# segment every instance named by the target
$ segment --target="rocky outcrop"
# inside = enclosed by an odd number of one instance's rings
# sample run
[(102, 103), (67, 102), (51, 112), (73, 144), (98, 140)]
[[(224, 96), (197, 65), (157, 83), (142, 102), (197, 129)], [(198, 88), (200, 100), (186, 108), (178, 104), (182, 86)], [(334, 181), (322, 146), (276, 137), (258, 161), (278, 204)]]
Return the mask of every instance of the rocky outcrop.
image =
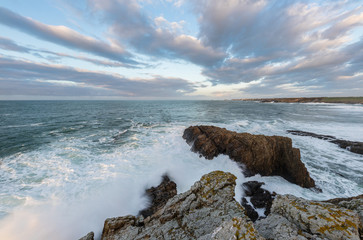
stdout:
[(310, 176), (305, 166), (300, 159), (300, 152), (298, 148), (293, 148), (291, 139), (286, 137), (276, 136), (253, 135), (248, 133), (238, 133), (226, 130), (227, 129), (211, 126), (194, 126), (187, 128), (184, 132), (183, 137), (188, 143), (192, 145), (192, 151), (197, 152), (208, 159), (212, 159), (220, 154), (226, 154), (233, 160), (237, 162), (242, 163), (246, 166), (247, 170), (253, 174), (260, 174), (266, 176), (278, 175), (283, 177), (289, 181), (297, 184), (303, 187), (309, 188), (315, 186), (315, 182)]
[(171, 181), (167, 175), (165, 175), (161, 178), (163, 179), (161, 183), (156, 187), (150, 187), (152, 188), (146, 190), (146, 195), (149, 197), (150, 201), (150, 205), (149, 207), (145, 209), (140, 211), (139, 214), (140, 214), (145, 218), (152, 215), (153, 214), (164, 206), (170, 198), (174, 197), (177, 193), (176, 185), (175, 182)]
[(308, 132), (296, 130), (287, 130), (287, 132), (293, 134), (293, 135), (304, 136), (309, 136), (311, 137), (329, 141), (330, 142), (336, 144), (341, 148), (345, 149), (354, 153), (361, 154), (363, 155), (363, 142), (351, 141), (341, 139), (337, 139), (336, 137), (328, 135), (315, 134), (315, 133)]
[(359, 228), (361, 228), (361, 224), (358, 213), (354, 211), (328, 203), (312, 201), (307, 200), (290, 195), (278, 195), (273, 202), (270, 215), (266, 218), (255, 222), (256, 227), (262, 236), (278, 240), (287, 239), (324, 239), (337, 240), (345, 239), (360, 240)]
[(232, 174), (219, 171), (216, 171), (205, 175), (186, 192), (175, 196), (168, 201), (165, 206), (152, 215), (144, 219), (143, 217), (128, 216), (116, 218), (110, 218), (105, 221), (102, 237), (103, 240), (120, 239), (263, 239), (255, 229), (252, 222), (245, 216), (243, 207), (234, 200), (235, 181), (236, 177)]
[(267, 102), (272, 103), (270, 102), (283, 103), (334, 103), (355, 104), (363, 104), (363, 97), (314, 97), (310, 98), (303, 97), (299, 98), (275, 98), (255, 99), (234, 99), (232, 100), (252, 101)]
[[(211, 239), (245, 239), (304, 240), (337, 240), (350, 239), (355, 240), (362, 239), (362, 224), (361, 219), (363, 195), (351, 198), (337, 199), (332, 199), (327, 202), (310, 201), (290, 195), (275, 195), (270, 212), (266, 218), (260, 218), (254, 223), (244, 214), (245, 210), (234, 198), (235, 181), (236, 177), (232, 174), (219, 171), (215, 171), (205, 175), (186, 192), (176, 195), (168, 200), (165, 205), (150, 216), (145, 218), (141, 215), (137, 216), (126, 216), (114, 218), (110, 218), (105, 221), (101, 240), (132, 239), (200, 239), (204, 240)], [(252, 181), (244, 185), (245, 193), (251, 197), (267, 191), (261, 188), (263, 183)], [(81, 240), (92, 240), (94, 235), (92, 231)], [(164, 184), (168, 185), (171, 181), (164, 178), (164, 182), (154, 189)], [(266, 200), (257, 199), (256, 204), (260, 204)]]
[[(355, 211), (359, 214), (360, 220), (362, 224), (363, 222), (363, 194), (354, 197), (346, 198), (338, 198), (332, 199), (325, 201), (327, 202)], [(363, 226), (361, 225), (359, 229), (360, 233), (361, 239), (363, 239)]]
[(89, 233), (83, 237), (78, 240), (94, 240), (94, 234), (95, 233), (91, 232)]
[[(267, 216), (270, 212), (273, 200), (275, 194), (272, 194), (268, 191), (260, 187), (265, 184), (262, 182), (253, 181), (249, 181), (244, 183), (243, 182), (242, 188), (243, 187), (245, 193), (245, 197), (242, 198), (242, 205), (245, 209), (247, 216), (254, 222), (259, 218)], [(263, 215), (259, 217), (258, 211), (257, 213), (256, 209), (260, 209), (263, 211)]]
[(255, 225), (261, 235), (269, 239), (280, 240), (303, 240), (312, 239), (316, 240), (322, 238), (313, 238), (310, 234), (310, 239), (309, 236), (299, 229), (296, 225), (292, 223), (284, 217), (278, 214), (272, 213), (266, 218), (255, 222)]

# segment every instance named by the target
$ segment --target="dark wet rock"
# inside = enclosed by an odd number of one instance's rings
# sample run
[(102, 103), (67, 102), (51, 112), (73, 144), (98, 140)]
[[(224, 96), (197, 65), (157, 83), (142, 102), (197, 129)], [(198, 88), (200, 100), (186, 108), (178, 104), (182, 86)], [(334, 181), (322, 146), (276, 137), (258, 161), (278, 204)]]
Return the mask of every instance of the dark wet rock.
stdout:
[(330, 142), (337, 144), (339, 147), (345, 149), (354, 153), (360, 154), (363, 155), (363, 142), (356, 142), (344, 140), (337, 139), (335, 140), (331, 140)]
[(256, 194), (251, 197), (251, 202), (255, 208), (270, 208), (272, 204), (272, 200), (273, 200), (272, 196), (269, 191), (266, 190), (261, 188)]
[(322, 135), (309, 132), (307, 132), (296, 130), (287, 130), (287, 132), (293, 134), (293, 135), (304, 136), (308, 136), (324, 140), (332, 140), (337, 139), (333, 136), (329, 135)]
[(242, 200), (242, 204), (241, 204), (245, 209), (245, 214), (254, 222), (259, 218), (259, 214), (257, 212), (249, 203), (246, 199), (246, 198), (243, 197)]
[[(261, 218), (267, 216), (270, 212), (275, 193), (272, 194), (268, 191), (260, 187), (265, 183), (261, 182), (253, 181), (248, 181), (250, 182), (243, 183), (242, 187), (244, 188), (245, 194), (246, 197), (250, 197), (250, 204), (244, 196), (242, 199), (242, 206), (245, 208), (247, 216), (249, 216), (252, 221), (255, 222), (256, 220)], [(255, 209), (257, 208), (261, 208), (265, 209), (264, 214), (265, 216), (259, 216), (256, 210)]]
[(170, 198), (174, 197), (177, 193), (176, 185), (175, 182), (171, 181), (169, 177), (165, 175), (164, 174), (162, 182), (156, 187), (150, 187), (152, 188), (146, 190), (146, 195), (150, 198), (151, 202), (149, 207), (145, 209), (140, 211), (139, 214), (143, 216), (145, 218), (152, 215), (153, 214), (164, 206)]
[[(349, 202), (353, 200), (363, 200), (363, 194), (360, 195), (352, 197), (342, 198), (337, 198), (331, 199), (324, 201), (327, 202), (332, 203), (337, 205), (342, 202)], [(363, 208), (363, 205), (362, 206)]]
[(253, 181), (250, 181), (243, 183), (242, 186), (245, 192), (246, 196), (253, 196), (260, 190), (262, 185), (264, 185), (264, 183), (263, 182)]
[(79, 239), (80, 240), (94, 240), (94, 232), (91, 232), (89, 233), (85, 236)]
[(208, 159), (212, 159), (220, 154), (227, 154), (232, 160), (245, 165), (247, 170), (253, 174), (260, 174), (264, 176), (270, 176), (277, 175), (282, 177), (291, 182), (307, 188), (314, 187), (315, 183), (309, 174), (304, 164), (300, 159), (300, 152), (298, 148), (293, 148), (291, 139), (286, 137), (276, 136), (253, 135), (248, 133), (238, 133), (226, 130), (226, 129), (213, 126), (191, 126), (184, 131), (183, 138), (192, 146), (191, 150), (198, 153)]
[(287, 130), (287, 132), (293, 134), (293, 135), (304, 136), (309, 136), (311, 137), (329, 141), (330, 142), (336, 144), (341, 148), (345, 149), (354, 153), (361, 154), (363, 155), (363, 142), (350, 141), (346, 140), (338, 139), (335, 136), (317, 134), (309, 132), (302, 131), (296, 130)]

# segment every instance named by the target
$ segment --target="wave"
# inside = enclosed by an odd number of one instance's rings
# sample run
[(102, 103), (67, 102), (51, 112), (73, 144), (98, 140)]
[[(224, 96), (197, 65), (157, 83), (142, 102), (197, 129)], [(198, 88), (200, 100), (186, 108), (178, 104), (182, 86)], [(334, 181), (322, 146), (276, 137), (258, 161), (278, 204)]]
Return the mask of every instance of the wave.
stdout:
[[(46, 149), (21, 155), (7, 162), (5, 167), (8, 173), (2, 178), (10, 178), (11, 172), (16, 171), (15, 180), (8, 191), (24, 197), (20, 190), (21, 187), (31, 187), (29, 195), (24, 199), (25, 203), (19, 203), (17, 210), (7, 209), (10, 213), (0, 222), (0, 239), (23, 239), (27, 236), (32, 236), (26, 239), (75, 239), (82, 236), (88, 231), (93, 230), (100, 234), (103, 221), (108, 217), (130, 214), (135, 214), (148, 203), (143, 194), (146, 188), (157, 185), (161, 180), (161, 176), (166, 172), (177, 184), (178, 192), (184, 192), (203, 175), (214, 170), (222, 170), (231, 172), (237, 176), (240, 184), (244, 181), (244, 177), (239, 167), (225, 156), (221, 156), (211, 161), (200, 158), (197, 154), (191, 152), (188, 146), (181, 137), (183, 127), (164, 129), (166, 133), (156, 137), (141, 132), (137, 141), (138, 147), (131, 142), (120, 147), (111, 152), (94, 155), (90, 149), (83, 149), (82, 141), (72, 142), (68, 139), (54, 143)], [(24, 179), (29, 179), (33, 173), (41, 179), (36, 183), (30, 180), (24, 182)], [(237, 200), (242, 198), (242, 189), (237, 188)], [(27, 165), (27, 170), (17, 171), (21, 165)], [(22, 231), (17, 230), (22, 226)], [(53, 236), (56, 231), (58, 236)]]
[[(362, 111), (360, 106), (320, 105), (298, 105), (282, 104), (278, 105), (236, 102), (198, 102), (194, 105), (181, 103), (178, 109), (171, 109), (161, 115), (151, 112), (149, 116), (136, 108), (133, 116), (134, 107), (123, 112), (115, 106), (109, 111), (121, 113), (113, 118), (87, 119), (75, 119), (73, 123), (44, 123), (50, 126), (37, 138), (49, 137), (46, 142), (36, 148), (0, 158), (0, 239), (77, 239), (93, 229), (99, 236), (105, 218), (131, 214), (135, 214), (147, 204), (147, 200), (143, 194), (146, 188), (157, 185), (161, 181), (161, 177), (165, 172), (176, 182), (179, 193), (187, 190), (203, 175), (216, 169), (230, 172), (237, 176), (236, 200), (240, 200), (242, 196), (241, 183), (251, 180), (264, 181), (266, 189), (282, 194), (288, 193), (310, 199), (323, 200), (336, 197), (346, 197), (362, 194), (363, 174), (363, 161), (362, 156), (354, 154), (326, 141), (287, 134), (286, 129), (293, 129), (331, 135), (348, 140), (362, 141), (363, 131), (361, 124)], [(323, 189), (323, 193), (317, 193), (290, 183), (280, 177), (266, 177), (257, 175), (249, 178), (244, 177), (238, 165), (227, 157), (222, 155), (210, 161), (203, 158), (192, 152), (181, 136), (186, 127), (203, 124), (223, 127), (233, 131), (257, 134), (286, 136), (292, 138), (294, 147), (300, 148), (302, 159), (318, 186)]]

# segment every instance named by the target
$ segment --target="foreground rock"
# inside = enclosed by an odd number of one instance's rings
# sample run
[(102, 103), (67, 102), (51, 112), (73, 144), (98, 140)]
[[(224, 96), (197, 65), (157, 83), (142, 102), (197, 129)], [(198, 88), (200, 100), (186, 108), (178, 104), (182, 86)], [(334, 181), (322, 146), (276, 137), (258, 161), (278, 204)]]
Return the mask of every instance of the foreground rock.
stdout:
[(262, 236), (278, 240), (287, 239), (323, 239), (338, 240), (345, 239), (360, 240), (359, 229), (362, 227), (358, 213), (329, 203), (310, 201), (290, 195), (278, 195), (273, 202), (270, 215), (266, 218), (255, 222), (256, 227)]
[(153, 214), (164, 206), (170, 198), (174, 197), (177, 193), (176, 185), (175, 182), (171, 181), (168, 176), (165, 175), (161, 178), (163, 178), (162, 182), (156, 187), (150, 187), (152, 188), (146, 190), (146, 195), (150, 198), (151, 202), (149, 207), (143, 210), (138, 214), (140, 214), (145, 218), (152, 215)]
[[(339, 198), (331, 199), (325, 202), (328, 202), (351, 210), (356, 211), (359, 215), (361, 223), (363, 223), (363, 194), (355, 197), (345, 198)], [(361, 226), (360, 229), (361, 238), (363, 239), (363, 226)]]
[[(245, 192), (245, 197), (242, 198), (242, 205), (245, 209), (247, 215), (254, 223), (257, 219), (261, 218), (260, 219), (268, 215), (269, 215), (273, 200), (275, 194), (272, 194), (268, 191), (260, 187), (265, 183), (261, 182), (253, 181), (249, 181), (245, 183), (244, 182), (242, 186)], [(256, 209), (260, 209), (263, 211), (263, 215), (260, 216), (256, 210)]]
[(105, 221), (102, 237), (103, 240), (120, 239), (263, 239), (255, 229), (252, 222), (245, 216), (243, 207), (239, 203), (234, 200), (235, 178), (233, 174), (216, 171), (203, 176), (200, 181), (196, 182), (189, 191), (175, 196), (169, 200), (165, 206), (154, 214), (145, 219), (142, 217), (128, 216), (116, 218), (110, 218)]
[(309, 132), (302, 131), (296, 130), (287, 130), (287, 132), (293, 134), (293, 135), (304, 136), (308, 136), (324, 140), (326, 140), (332, 143), (336, 144), (341, 148), (345, 149), (354, 153), (361, 154), (363, 155), (363, 142), (357, 142), (338, 139), (336, 137), (328, 135), (322, 135)]
[(286, 137), (276, 136), (253, 135), (248, 133), (238, 133), (226, 130), (227, 129), (211, 126), (192, 126), (185, 130), (183, 136), (187, 143), (192, 144), (192, 151), (198, 152), (207, 159), (212, 159), (220, 154), (226, 154), (233, 160), (244, 164), (249, 172), (253, 174), (260, 174), (266, 176), (278, 175), (283, 177), (290, 182), (295, 183), (303, 187), (309, 188), (315, 186), (315, 182), (310, 176), (305, 166), (300, 159), (300, 152), (298, 148), (293, 148), (291, 139)]

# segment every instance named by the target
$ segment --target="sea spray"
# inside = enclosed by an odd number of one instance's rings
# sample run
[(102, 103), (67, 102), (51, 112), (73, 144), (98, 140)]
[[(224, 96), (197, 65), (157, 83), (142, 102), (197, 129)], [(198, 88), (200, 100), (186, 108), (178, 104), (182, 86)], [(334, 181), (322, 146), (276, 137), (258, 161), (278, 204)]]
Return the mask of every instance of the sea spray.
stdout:
[[(334, 144), (322, 140), (288, 134), (285, 130), (292, 129), (330, 135), (348, 140), (363, 141), (363, 105), (319, 104), (268, 104), (232, 101), (74, 101), (55, 101), (51, 102), (7, 102), (8, 109), (1, 112), (0, 133), (0, 239), (76, 239), (93, 230), (98, 236), (102, 230), (103, 223), (106, 218), (136, 213), (148, 204), (143, 192), (146, 188), (157, 185), (161, 180), (161, 176), (166, 172), (177, 184), (178, 192), (184, 192), (204, 174), (216, 170), (228, 171), (237, 176), (236, 198), (239, 202), (242, 195), (240, 184), (248, 180), (265, 181), (264, 188), (279, 193), (290, 193), (300, 197), (319, 200), (337, 197), (346, 197), (361, 194), (363, 190), (363, 157), (340, 148)], [(317, 184), (324, 192), (318, 193), (294, 185), (279, 177), (262, 177), (258, 175), (245, 179), (238, 165), (222, 155), (210, 161), (203, 158), (192, 152), (181, 136), (184, 129), (192, 125), (213, 125), (226, 128), (233, 131), (257, 134), (286, 136), (292, 138), (294, 147), (300, 148), (302, 160)]]
[[(141, 142), (137, 145), (130, 143), (118, 148), (113, 152), (101, 154), (94, 159), (88, 159), (87, 164), (82, 164), (77, 160), (61, 164), (66, 159), (58, 159), (55, 155), (79, 158), (78, 154), (67, 155), (63, 152), (50, 156), (47, 152), (38, 152), (37, 156), (44, 154), (46, 158), (57, 158), (48, 165), (38, 169), (44, 177), (43, 181), (32, 187), (41, 189), (42, 194), (40, 200), (33, 200), (39, 196), (28, 197), (24, 205), (19, 207), (0, 222), (0, 239), (23, 239), (27, 237), (31, 239), (75, 239), (92, 230), (98, 235), (101, 233), (104, 220), (108, 217), (120, 216), (130, 214), (135, 214), (147, 205), (147, 200), (144, 195), (144, 189), (155, 186), (161, 181), (161, 176), (166, 172), (177, 184), (177, 189), (179, 193), (187, 191), (193, 183), (203, 175), (215, 170), (221, 170), (230, 172), (237, 176), (239, 185), (245, 180), (241, 170), (235, 162), (229, 160), (227, 156), (221, 156), (211, 161), (205, 160), (189, 150), (190, 148), (181, 137), (183, 127), (175, 127), (163, 130), (165, 134), (157, 139), (151, 135), (145, 135), (141, 141), (149, 143), (144, 146)], [(236, 187), (236, 199), (240, 200), (242, 196), (242, 188)], [(54, 167), (58, 167), (59, 173), (48, 176), (51, 172), (55, 171)], [(84, 152), (85, 158), (92, 158), (91, 154)], [(79, 151), (66, 147), (62, 147), (68, 151)], [(18, 231), (20, 225), (23, 231)]]

